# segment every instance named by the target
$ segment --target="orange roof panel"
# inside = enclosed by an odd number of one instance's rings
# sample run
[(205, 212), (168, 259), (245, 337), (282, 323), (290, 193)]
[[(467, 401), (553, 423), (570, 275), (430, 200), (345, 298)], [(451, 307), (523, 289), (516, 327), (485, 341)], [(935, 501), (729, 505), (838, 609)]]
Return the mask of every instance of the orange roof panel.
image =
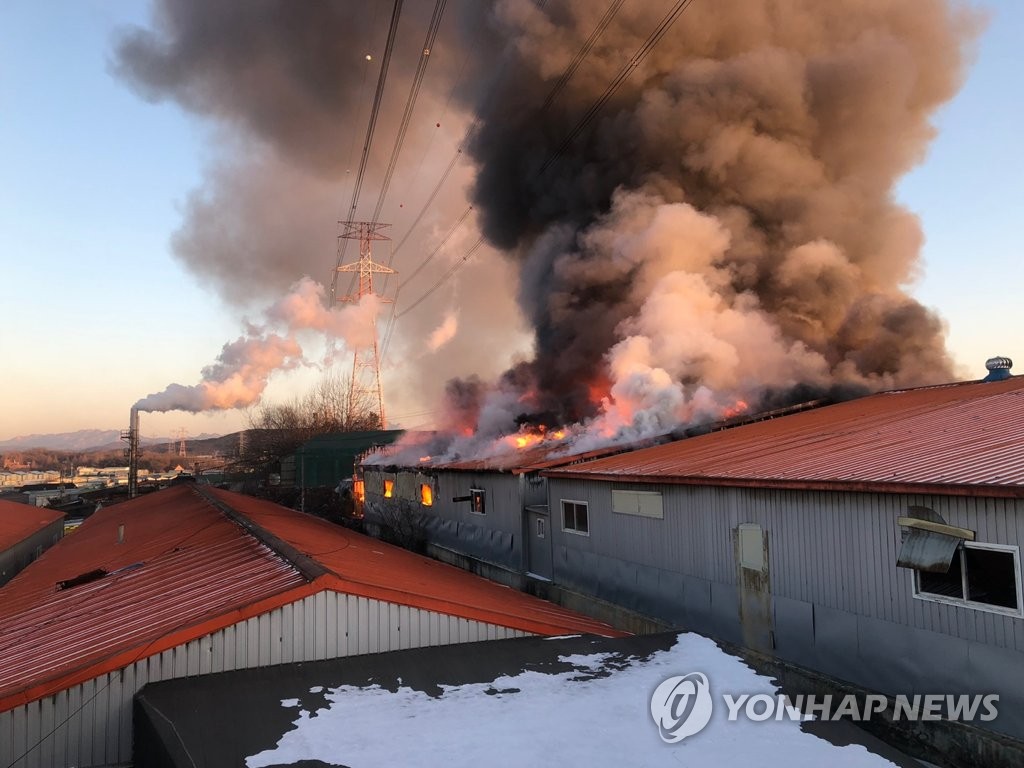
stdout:
[(64, 514), (48, 508), (7, 501), (0, 501), (0, 552), (8, 549), (58, 521), (64, 519)]
[(180, 485), (99, 511), (0, 590), (0, 711), (25, 703), (325, 589), (412, 606), (541, 634), (589, 632), (611, 636), (621, 634), (609, 626), (506, 587), (293, 510), (234, 493)]
[(605, 624), (452, 566), (382, 542), (310, 515), (301, 514), (261, 500), (224, 491), (213, 491), (216, 497), (228, 503), (248, 519), (280, 538), (332, 572), (331, 587), (338, 591), (450, 614), (542, 634), (580, 632), (610, 635), (620, 634)]

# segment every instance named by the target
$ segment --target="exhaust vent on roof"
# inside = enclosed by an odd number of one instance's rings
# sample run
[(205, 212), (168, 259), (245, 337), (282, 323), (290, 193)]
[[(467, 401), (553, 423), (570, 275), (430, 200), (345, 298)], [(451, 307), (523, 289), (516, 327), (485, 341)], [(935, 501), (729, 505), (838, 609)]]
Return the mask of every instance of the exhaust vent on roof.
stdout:
[(1010, 358), (1003, 356), (998, 356), (986, 360), (985, 367), (989, 372), (983, 380), (987, 382), (1004, 380), (1011, 377), (1010, 369), (1012, 368), (1013, 362)]

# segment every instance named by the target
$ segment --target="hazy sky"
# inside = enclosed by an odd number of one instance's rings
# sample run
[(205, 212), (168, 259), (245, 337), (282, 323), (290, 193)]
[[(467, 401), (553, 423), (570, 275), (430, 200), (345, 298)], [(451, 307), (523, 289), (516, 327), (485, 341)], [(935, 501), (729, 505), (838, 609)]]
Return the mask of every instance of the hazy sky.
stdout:
[[(5, 0), (0, 6), (0, 313), (0, 440), (25, 433), (126, 427), (131, 404), (174, 381), (192, 385), (225, 343), (241, 334), (243, 318), (188, 272), (171, 254), (170, 237), (182, 222), (182, 207), (190, 191), (199, 185), (218, 138), (216, 130), (169, 103), (147, 103), (112, 74), (113, 41), (119, 28), (148, 23), (148, 4), (97, 0)], [(1015, 357), (1024, 371), (1024, 309), (1015, 291), (1024, 280), (1020, 219), (1024, 212), (1024, 161), (1017, 145), (1024, 114), (1015, 79), (1024, 62), (1019, 40), (1024, 36), (1024, 5), (1017, 0), (989, 0), (991, 18), (963, 91), (937, 118), (939, 134), (923, 164), (899, 185), (899, 199), (921, 216), (926, 237), (922, 275), (911, 291), (924, 303), (938, 309), (949, 325), (948, 343), (966, 379), (982, 376), (984, 359), (997, 353)], [(178, 412), (144, 416), (143, 433), (164, 435), (181, 426), (191, 433), (232, 431), (246, 423), (243, 414), (235, 411), (195, 416)], [(267, 396), (284, 399), (301, 390), (313, 372), (278, 376)], [(408, 425), (421, 424), (434, 404), (410, 400), (391, 410), (394, 417)], [(333, 266), (334, 220), (323, 221), (324, 273)], [(348, 190), (339, 190), (339, 208)]]

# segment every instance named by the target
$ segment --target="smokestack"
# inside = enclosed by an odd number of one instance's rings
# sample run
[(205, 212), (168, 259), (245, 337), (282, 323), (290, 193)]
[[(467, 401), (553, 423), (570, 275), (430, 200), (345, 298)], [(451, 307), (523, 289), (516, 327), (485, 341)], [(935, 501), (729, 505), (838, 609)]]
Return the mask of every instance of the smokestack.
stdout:
[(135, 498), (137, 494), (139, 447), (139, 411), (137, 407), (132, 407), (130, 414), (130, 424), (128, 429), (121, 432), (120, 438), (128, 443), (128, 447), (124, 453), (128, 459), (129, 469), (128, 483), (129, 498)]

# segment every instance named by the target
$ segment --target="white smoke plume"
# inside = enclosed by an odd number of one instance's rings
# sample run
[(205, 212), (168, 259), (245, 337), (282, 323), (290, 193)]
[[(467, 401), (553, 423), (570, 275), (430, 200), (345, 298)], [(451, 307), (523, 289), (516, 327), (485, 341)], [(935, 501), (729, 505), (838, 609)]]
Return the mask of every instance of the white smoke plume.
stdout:
[(152, 394), (138, 401), (132, 408), (141, 411), (167, 411), (178, 410), (196, 412), (247, 407), (258, 401), (266, 386), (269, 376), (274, 371), (293, 368), (301, 363), (302, 350), (294, 338), (287, 338), (274, 334), (256, 337), (243, 337), (224, 345), (215, 363), (203, 369), (202, 379), (198, 384), (189, 386), (173, 383), (161, 392)]
[(451, 341), (458, 332), (458, 315), (453, 311), (448, 311), (445, 315), (443, 321), (430, 334), (427, 340), (427, 347), (432, 352), (436, 352)]
[[(340, 342), (351, 350), (371, 344), (380, 306), (380, 300), (374, 295), (365, 296), (359, 302), (327, 308), (324, 303), (325, 287), (306, 276), (295, 283), (289, 293), (263, 312), (263, 324), (249, 324), (246, 335), (224, 346), (215, 363), (203, 369), (201, 381), (195, 385), (170, 384), (165, 390), (142, 399), (134, 407), (141, 411), (159, 411), (182, 410), (193, 412), (242, 408), (258, 402), (273, 373), (316, 364), (306, 359), (296, 336), (310, 332), (323, 336), (331, 343)], [(275, 326), (285, 328), (289, 334), (283, 337), (270, 329)]]

